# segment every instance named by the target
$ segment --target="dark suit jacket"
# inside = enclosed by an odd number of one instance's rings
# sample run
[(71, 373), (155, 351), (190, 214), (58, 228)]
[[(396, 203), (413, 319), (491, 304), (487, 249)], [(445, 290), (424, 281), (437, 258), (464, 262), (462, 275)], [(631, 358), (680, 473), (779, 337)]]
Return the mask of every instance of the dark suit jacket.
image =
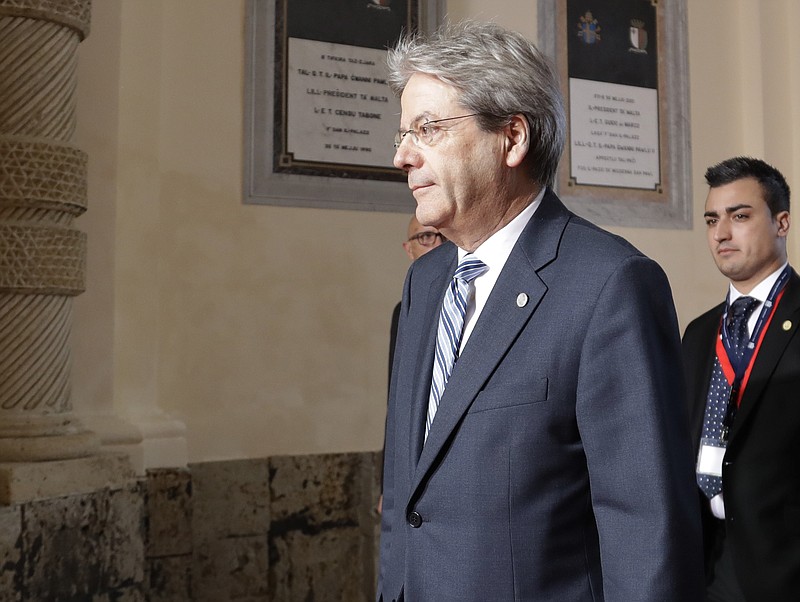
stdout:
[[(800, 600), (800, 334), (800, 278), (793, 272), (764, 338), (732, 428), (723, 464), (723, 481), (728, 543), (732, 546), (735, 568), (742, 588), (749, 601)], [(687, 328), (683, 340), (684, 361), (689, 393), (692, 434), (696, 454), (700, 439), (717, 335), (724, 306), (724, 302), (691, 322)], [(709, 552), (714, 521), (707, 499), (699, 492), (706, 536), (706, 551)]]
[[(423, 433), (440, 305), (457, 261), (456, 247), (448, 242), (413, 262), (406, 279), (392, 377), (387, 428), (379, 593), (386, 602), (404, 595), (407, 602), (471, 602), (694, 601), (702, 598), (701, 538), (680, 360), (680, 340), (670, 289), (663, 271), (626, 242), (571, 214), (550, 190), (516, 244), (451, 375), (424, 448)], [(527, 295), (527, 303), (517, 303), (521, 292)]]

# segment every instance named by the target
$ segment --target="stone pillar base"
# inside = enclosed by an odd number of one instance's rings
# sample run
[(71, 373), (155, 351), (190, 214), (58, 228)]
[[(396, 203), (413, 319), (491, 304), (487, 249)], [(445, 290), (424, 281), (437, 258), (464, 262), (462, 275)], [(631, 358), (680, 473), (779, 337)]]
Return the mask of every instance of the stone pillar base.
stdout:
[(0, 415), (0, 464), (8, 462), (37, 462), (78, 458), (91, 455), (99, 449), (99, 443), (95, 435), (84, 427), (69, 413), (42, 415), (29, 415), (23, 412), (8, 412)]
[(126, 455), (108, 453), (90, 457), (46, 462), (0, 463), (0, 505), (13, 505), (43, 499), (91, 492), (105, 488), (117, 488), (136, 478)]
[(121, 452), (127, 455), (134, 470), (140, 475), (144, 475), (146, 470), (156, 468), (186, 468), (188, 460), (188, 454), (186, 438), (186, 427), (183, 422), (172, 418), (162, 412), (156, 411), (145, 415), (130, 415), (123, 417), (112, 415), (95, 415), (85, 414), (81, 415), (81, 422), (96, 434), (104, 451)]

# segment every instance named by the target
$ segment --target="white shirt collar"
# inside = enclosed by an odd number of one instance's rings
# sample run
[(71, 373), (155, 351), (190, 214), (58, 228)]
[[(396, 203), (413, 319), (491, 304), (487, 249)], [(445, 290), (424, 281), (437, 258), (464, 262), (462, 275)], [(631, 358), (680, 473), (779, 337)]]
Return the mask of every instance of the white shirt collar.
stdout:
[[(489, 269), (471, 282), (474, 292), (472, 302), (468, 303), (461, 343), (461, 349), (463, 349), (487, 301), (512, 250), (524, 229), (541, 203), (546, 189), (543, 188), (533, 201), (505, 226), (493, 234), (476, 249), (473, 255), (487, 265)], [(468, 253), (459, 248), (458, 253), (459, 261)]]
[[(530, 204), (523, 209), (514, 219), (487, 239), (473, 252), (474, 256), (484, 262), (489, 268), (487, 274), (492, 272), (499, 274), (519, 237), (542, 201), (546, 188), (542, 187), (539, 193)], [(464, 250), (458, 247), (458, 258), (459, 262), (468, 252)]]
[[(752, 289), (748, 296), (755, 298), (762, 303), (766, 300), (773, 286), (788, 263), (788, 260), (779, 268), (768, 276)], [(729, 302), (732, 303), (737, 299), (744, 295), (736, 289), (731, 282), (729, 285)]]

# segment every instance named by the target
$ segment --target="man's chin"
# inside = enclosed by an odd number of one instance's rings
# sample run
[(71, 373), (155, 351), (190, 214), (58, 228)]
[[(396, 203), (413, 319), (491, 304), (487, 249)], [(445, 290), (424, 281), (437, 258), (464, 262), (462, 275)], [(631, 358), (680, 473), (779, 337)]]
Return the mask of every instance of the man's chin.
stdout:
[(718, 269), (723, 276), (734, 282), (738, 281), (741, 277), (741, 272), (737, 267), (729, 264), (723, 263), (721, 264), (717, 264)]
[(417, 220), (424, 226), (439, 228), (444, 215), (440, 207), (438, 207), (429, 201), (421, 201), (417, 198), (417, 207), (415, 212)]

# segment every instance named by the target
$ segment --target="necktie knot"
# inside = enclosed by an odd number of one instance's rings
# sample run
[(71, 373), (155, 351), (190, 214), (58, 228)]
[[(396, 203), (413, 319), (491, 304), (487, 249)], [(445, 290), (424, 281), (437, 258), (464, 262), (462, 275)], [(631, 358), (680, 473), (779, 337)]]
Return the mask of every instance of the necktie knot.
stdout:
[(488, 270), (488, 266), (478, 259), (470, 255), (466, 255), (459, 263), (453, 278), (469, 283), (470, 282)]
[(749, 341), (747, 323), (751, 313), (759, 303), (757, 299), (748, 296), (744, 296), (735, 300), (731, 305), (729, 309), (728, 326), (728, 332), (733, 354), (738, 360), (742, 357), (745, 347)]
[(742, 296), (737, 299), (731, 304), (730, 311), (730, 320), (748, 319), (754, 309), (759, 302), (757, 299), (747, 296)]

